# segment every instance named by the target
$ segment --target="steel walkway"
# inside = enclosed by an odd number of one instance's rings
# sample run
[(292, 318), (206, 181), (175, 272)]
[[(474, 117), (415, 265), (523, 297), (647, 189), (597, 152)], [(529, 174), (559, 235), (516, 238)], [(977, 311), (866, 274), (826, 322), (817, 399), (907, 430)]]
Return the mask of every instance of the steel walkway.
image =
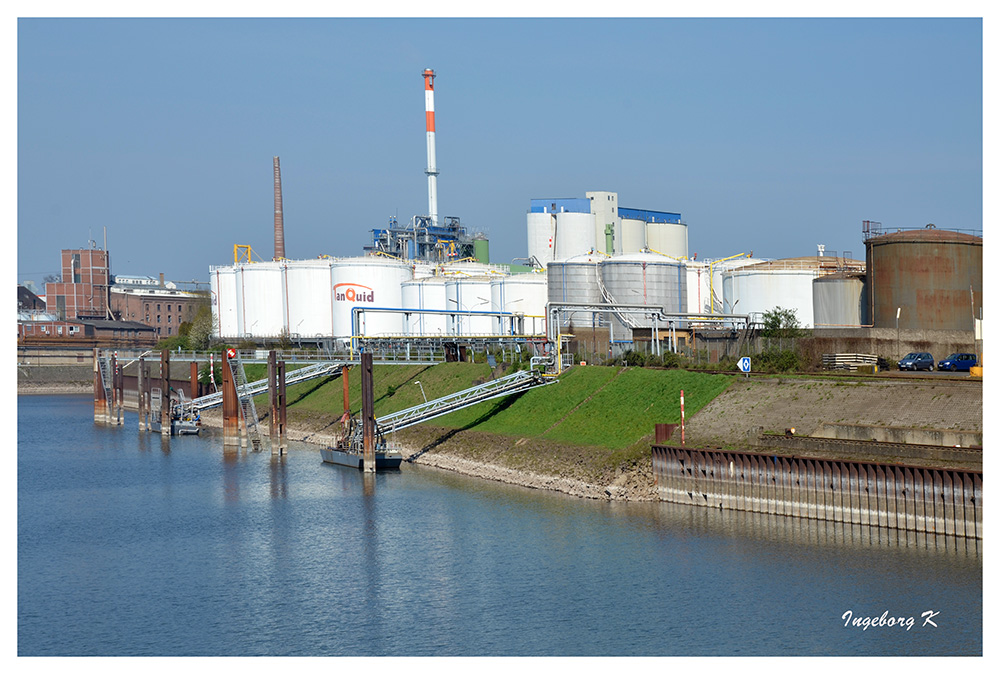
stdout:
[[(351, 361), (341, 361), (317, 363), (287, 373), (285, 380), (286, 385), (297, 383), (320, 377), (339, 374), (343, 368), (351, 365)], [(238, 387), (237, 394), (240, 399), (261, 394), (268, 390), (268, 380), (264, 378)], [(192, 402), (194, 409), (199, 411), (222, 405), (222, 391), (195, 398)]]

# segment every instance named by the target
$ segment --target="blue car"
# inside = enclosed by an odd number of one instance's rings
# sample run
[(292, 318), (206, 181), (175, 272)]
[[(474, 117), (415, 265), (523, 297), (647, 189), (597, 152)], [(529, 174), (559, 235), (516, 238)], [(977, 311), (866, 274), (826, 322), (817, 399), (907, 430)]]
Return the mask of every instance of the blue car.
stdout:
[(968, 371), (973, 367), (977, 365), (977, 358), (976, 354), (968, 353), (953, 353), (943, 360), (939, 362), (938, 366), (939, 370), (960, 371)]
[(930, 371), (934, 369), (935, 363), (933, 356), (927, 352), (911, 352), (898, 362), (898, 366), (900, 370), (926, 370)]

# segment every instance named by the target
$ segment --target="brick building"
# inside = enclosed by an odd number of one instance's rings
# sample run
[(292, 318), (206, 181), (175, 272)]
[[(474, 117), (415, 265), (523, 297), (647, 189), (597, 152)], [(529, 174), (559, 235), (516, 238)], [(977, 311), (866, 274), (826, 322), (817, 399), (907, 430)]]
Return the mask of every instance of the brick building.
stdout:
[(113, 315), (123, 321), (134, 321), (152, 327), (161, 339), (176, 335), (181, 323), (191, 322), (196, 314), (199, 306), (208, 302), (208, 293), (179, 290), (174, 283), (164, 282), (162, 273), (158, 282), (148, 277), (116, 277), (110, 293), (110, 304)]
[(62, 281), (53, 283), (46, 283), (46, 310), (62, 319), (93, 318), (108, 319), (108, 298), (110, 286), (109, 257), (107, 251), (96, 249), (69, 249), (61, 251)]

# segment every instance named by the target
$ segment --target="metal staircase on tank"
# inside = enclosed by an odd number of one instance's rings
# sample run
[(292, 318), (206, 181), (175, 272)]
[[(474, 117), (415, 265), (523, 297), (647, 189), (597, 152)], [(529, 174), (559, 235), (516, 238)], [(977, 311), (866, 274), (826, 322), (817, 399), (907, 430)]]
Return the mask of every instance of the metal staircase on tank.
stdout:
[(228, 359), (229, 364), (235, 384), (240, 407), (245, 426), (254, 451), (259, 451), (262, 445), (262, 441), (259, 429), (259, 421), (252, 393), (248, 385), (242, 361), (237, 350), (234, 357)]
[[(598, 268), (596, 276), (597, 283), (605, 303), (614, 306), (617, 302), (605, 286), (601, 277), (600, 269)], [(613, 314), (623, 325), (635, 330), (638, 326), (638, 322), (627, 314), (614, 311)]]

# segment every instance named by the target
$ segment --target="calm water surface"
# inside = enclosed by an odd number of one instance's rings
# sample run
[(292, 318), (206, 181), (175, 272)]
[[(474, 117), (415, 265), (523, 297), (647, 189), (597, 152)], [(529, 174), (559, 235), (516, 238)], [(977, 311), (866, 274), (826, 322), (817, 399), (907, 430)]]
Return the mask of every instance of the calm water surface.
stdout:
[[(619, 504), (590, 501), (467, 478), (416, 466), (375, 476), (323, 464), (315, 447), (297, 445), (282, 459), (243, 450), (223, 453), (220, 435), (171, 438), (138, 432), (135, 414), (119, 429), (94, 425), (91, 398), (84, 396), (22, 396), (18, 398), (18, 655), (417, 655), (977, 655), (982, 653), (982, 559), (975, 543), (664, 504)], [(854, 618), (913, 617), (913, 627), (844, 627), (847, 610)], [(923, 625), (926, 610), (937, 626)]]

